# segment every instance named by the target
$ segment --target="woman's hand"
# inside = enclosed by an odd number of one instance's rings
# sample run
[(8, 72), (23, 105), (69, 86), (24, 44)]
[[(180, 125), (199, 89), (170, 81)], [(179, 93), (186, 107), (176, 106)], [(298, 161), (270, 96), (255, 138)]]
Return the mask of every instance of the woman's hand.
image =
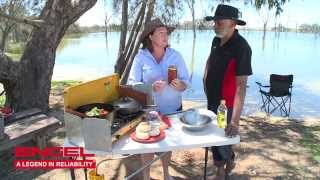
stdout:
[(186, 88), (186, 84), (182, 81), (178, 79), (174, 79), (170, 84), (173, 88), (179, 91), (184, 91)]
[(152, 85), (154, 91), (157, 92), (161, 92), (164, 88), (166, 85), (166, 81), (162, 80), (157, 80), (159, 81), (155, 81)]

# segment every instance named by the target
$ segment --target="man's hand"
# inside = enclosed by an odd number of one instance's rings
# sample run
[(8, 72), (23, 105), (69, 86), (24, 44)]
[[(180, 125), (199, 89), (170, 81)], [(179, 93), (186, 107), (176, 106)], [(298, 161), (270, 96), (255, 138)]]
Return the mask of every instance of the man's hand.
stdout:
[(164, 88), (166, 86), (166, 82), (162, 80), (157, 80), (159, 81), (155, 81), (152, 85), (154, 91), (157, 92), (161, 92)]
[(174, 79), (170, 84), (173, 88), (179, 91), (184, 91), (186, 88), (186, 84), (182, 81), (178, 79)]
[(225, 133), (227, 137), (232, 137), (230, 138), (234, 137), (239, 134), (239, 127), (238, 123), (231, 123), (226, 127), (225, 132)]

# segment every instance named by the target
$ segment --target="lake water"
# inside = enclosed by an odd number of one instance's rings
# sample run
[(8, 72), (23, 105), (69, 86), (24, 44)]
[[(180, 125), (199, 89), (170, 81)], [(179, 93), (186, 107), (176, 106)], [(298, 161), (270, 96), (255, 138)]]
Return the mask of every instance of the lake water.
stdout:
[[(259, 81), (268, 85), (269, 75), (273, 73), (278, 74), (294, 74), (294, 86), (292, 100), (292, 110), (291, 117), (300, 119), (311, 117), (320, 117), (320, 106), (316, 104), (320, 101), (320, 38), (312, 34), (308, 34), (288, 32), (277, 34), (268, 31), (263, 49), (262, 32), (258, 31), (240, 31), (250, 44), (253, 52), (252, 59), (252, 65), (254, 74), (249, 78), (245, 109), (243, 114), (251, 114), (256, 112), (261, 101), (255, 81)], [(57, 52), (56, 61), (53, 77), (56, 80), (68, 79), (87, 80), (93, 79), (113, 73), (115, 61), (117, 56), (118, 46), (120, 33), (116, 32), (112, 32), (108, 34), (108, 45), (106, 45), (106, 41), (104, 33), (93, 33), (82, 36), (79, 38), (65, 38), (61, 44)], [(205, 97), (203, 91), (202, 79), (205, 63), (209, 53), (212, 40), (214, 36), (213, 31), (201, 31), (197, 33), (195, 53), (195, 61), (193, 69), (192, 87), (184, 94), (184, 98), (192, 100), (205, 101)], [(186, 31), (180, 30), (174, 32), (171, 36), (170, 45), (182, 54), (190, 71), (191, 69), (192, 31)]]

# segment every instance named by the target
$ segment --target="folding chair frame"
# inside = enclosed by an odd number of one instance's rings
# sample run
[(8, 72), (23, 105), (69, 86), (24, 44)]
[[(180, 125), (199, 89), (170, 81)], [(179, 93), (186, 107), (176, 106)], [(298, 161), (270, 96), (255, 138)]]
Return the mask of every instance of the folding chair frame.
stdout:
[[(256, 82), (256, 83), (259, 87), (259, 91), (261, 96), (262, 102), (261, 110), (263, 110), (269, 115), (271, 114), (278, 109), (279, 109), (281, 116), (287, 117), (290, 115), (291, 107), (292, 86), (291, 84), (289, 87), (289, 93), (286, 95), (282, 96), (278, 96), (278, 97), (271, 94), (269, 90), (269, 92), (264, 91), (265, 88), (272, 88), (269, 86), (263, 85), (259, 82)], [(286, 105), (288, 102), (289, 104), (288, 109)], [(272, 107), (269, 106), (271, 105)]]

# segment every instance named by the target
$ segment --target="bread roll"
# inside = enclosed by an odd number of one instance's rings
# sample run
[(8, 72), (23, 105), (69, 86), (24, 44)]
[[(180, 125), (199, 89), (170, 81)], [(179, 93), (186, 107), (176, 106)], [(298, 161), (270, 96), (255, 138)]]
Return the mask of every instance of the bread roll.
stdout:
[(150, 138), (149, 133), (136, 131), (136, 137), (139, 139), (143, 139), (144, 140), (149, 138), (149, 136)]
[(144, 140), (149, 138), (150, 136), (149, 137), (149, 133), (151, 129), (151, 128), (150, 124), (147, 122), (140, 122), (136, 128), (136, 137), (139, 139), (144, 139)]
[(169, 128), (169, 126), (165, 123), (162, 121), (160, 123), (160, 129), (164, 130), (165, 129)]
[(154, 129), (149, 132), (149, 136), (158, 136), (160, 134), (160, 130), (158, 129)]
[(151, 129), (151, 127), (149, 123), (147, 122), (142, 122), (137, 126), (136, 131), (141, 132), (148, 133)]

